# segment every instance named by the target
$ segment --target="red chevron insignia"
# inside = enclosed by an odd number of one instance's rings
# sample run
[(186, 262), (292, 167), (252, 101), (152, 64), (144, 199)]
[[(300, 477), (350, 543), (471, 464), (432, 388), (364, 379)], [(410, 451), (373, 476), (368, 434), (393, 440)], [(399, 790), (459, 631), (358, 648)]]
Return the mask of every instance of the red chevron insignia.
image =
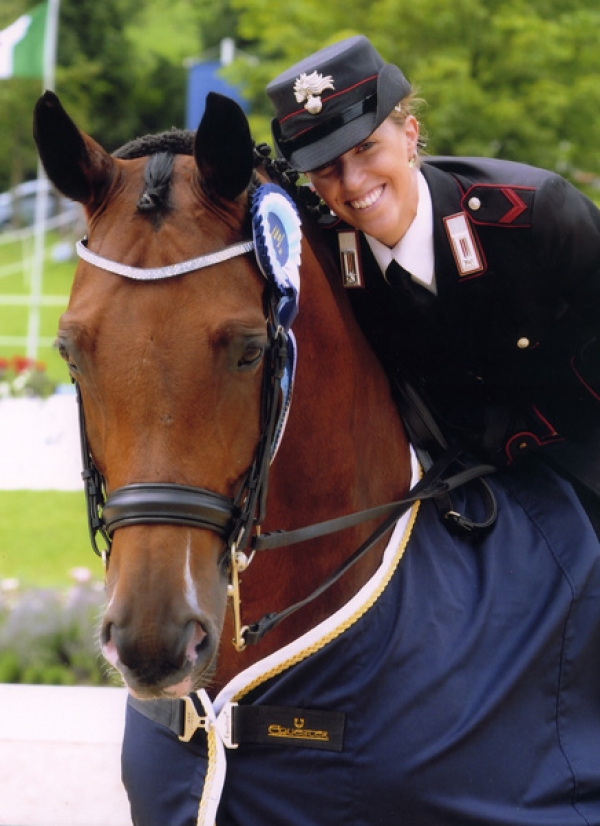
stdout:
[(514, 190), (507, 188), (501, 188), (501, 191), (513, 206), (504, 216), (499, 219), (499, 223), (505, 224), (509, 224), (514, 222), (518, 216), (522, 214), (527, 208), (527, 206), (523, 200), (518, 196)]

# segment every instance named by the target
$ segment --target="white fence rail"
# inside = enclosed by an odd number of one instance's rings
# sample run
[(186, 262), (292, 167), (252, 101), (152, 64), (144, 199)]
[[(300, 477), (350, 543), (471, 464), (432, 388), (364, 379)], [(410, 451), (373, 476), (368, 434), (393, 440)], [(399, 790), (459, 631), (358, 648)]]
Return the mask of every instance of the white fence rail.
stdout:
[[(40, 321), (40, 309), (44, 306), (67, 306), (68, 296), (42, 296), (43, 261), (37, 260), (35, 254), (36, 226), (0, 233), (0, 245), (18, 241), (22, 243), (23, 254), (21, 259), (0, 267), (0, 284), (2, 278), (22, 272), (31, 289), (29, 295), (5, 295), (0, 297), (1, 303), (6, 306), (29, 306), (28, 331), (22, 336), (0, 336), (0, 346), (26, 347), (28, 357), (37, 358), (38, 347), (47, 347), (52, 345), (53, 339), (46, 337), (40, 337), (39, 331)], [(69, 209), (45, 221), (45, 230), (60, 229), (64, 232), (72, 235), (82, 228), (82, 213), (79, 207)], [(56, 246), (54, 252), (44, 251), (43, 260), (56, 253), (56, 249), (60, 248), (60, 255), (68, 254), (73, 245), (68, 241)]]
[(124, 722), (126, 695), (125, 689), (103, 688), (0, 685), (0, 826), (132, 826), (128, 802), (120, 777), (120, 753)]
[(54, 395), (47, 399), (29, 398), (9, 398), (0, 400), (0, 490), (66, 490), (83, 491), (77, 403), (75, 394)]

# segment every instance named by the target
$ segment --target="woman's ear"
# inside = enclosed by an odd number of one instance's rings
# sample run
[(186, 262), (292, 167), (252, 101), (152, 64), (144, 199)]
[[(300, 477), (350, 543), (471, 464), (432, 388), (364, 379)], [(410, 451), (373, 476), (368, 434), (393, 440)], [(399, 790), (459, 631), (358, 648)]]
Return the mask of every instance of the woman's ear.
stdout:
[(407, 147), (407, 152), (409, 160), (415, 156), (418, 150), (419, 128), (419, 124), (415, 116), (411, 114), (408, 114), (405, 120), (404, 125)]

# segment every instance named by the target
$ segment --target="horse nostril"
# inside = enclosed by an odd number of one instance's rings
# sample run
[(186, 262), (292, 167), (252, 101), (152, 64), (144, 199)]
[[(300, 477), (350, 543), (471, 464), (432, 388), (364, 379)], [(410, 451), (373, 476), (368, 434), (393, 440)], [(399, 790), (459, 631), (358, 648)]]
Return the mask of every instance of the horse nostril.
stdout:
[(187, 625), (186, 632), (188, 640), (186, 647), (186, 657), (189, 662), (195, 663), (201, 648), (207, 640), (208, 636), (199, 621), (195, 620), (190, 620)]
[(102, 646), (107, 645), (111, 641), (113, 624), (112, 622), (107, 622), (102, 625), (100, 637)]
[(114, 639), (114, 630), (112, 622), (106, 622), (102, 627), (100, 637), (101, 647), (104, 658), (114, 667), (118, 669), (119, 655)]

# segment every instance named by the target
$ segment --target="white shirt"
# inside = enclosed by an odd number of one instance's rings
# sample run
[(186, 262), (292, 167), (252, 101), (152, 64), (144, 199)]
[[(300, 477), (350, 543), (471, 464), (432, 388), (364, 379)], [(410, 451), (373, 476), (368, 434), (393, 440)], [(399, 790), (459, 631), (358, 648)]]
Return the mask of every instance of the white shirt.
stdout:
[(381, 270), (384, 274), (393, 258), (410, 274), (411, 278), (437, 295), (437, 290), (434, 269), (433, 225), (433, 214), (431, 196), (425, 179), (421, 172), (417, 170), (418, 194), (417, 212), (412, 222), (404, 235), (394, 247), (390, 248), (376, 239), (366, 234), (365, 237)]

